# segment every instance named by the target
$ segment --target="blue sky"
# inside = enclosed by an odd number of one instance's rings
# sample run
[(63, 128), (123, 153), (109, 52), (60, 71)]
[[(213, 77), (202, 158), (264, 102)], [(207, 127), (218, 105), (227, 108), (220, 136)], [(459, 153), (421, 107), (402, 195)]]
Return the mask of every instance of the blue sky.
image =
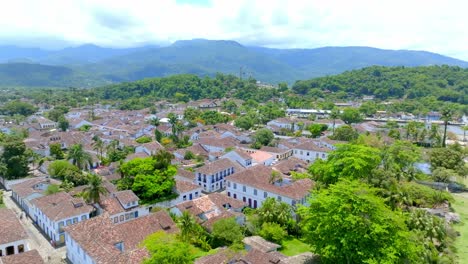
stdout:
[(280, 48), (313, 48), (327, 46), (369, 46), (390, 49), (403, 49), (426, 50), (462, 59), (468, 60), (468, 1), (462, 0), (355, 0), (351, 1), (339, 0), (194, 0), (50, 0), (46, 1), (28, 0), (11, 0), (0, 9), (0, 45), (9, 44), (27, 46), (37, 46), (50, 49), (89, 43), (109, 47), (132, 47), (150, 44), (167, 45), (177, 40), (198, 38), (235, 40), (245, 45), (256, 45)]

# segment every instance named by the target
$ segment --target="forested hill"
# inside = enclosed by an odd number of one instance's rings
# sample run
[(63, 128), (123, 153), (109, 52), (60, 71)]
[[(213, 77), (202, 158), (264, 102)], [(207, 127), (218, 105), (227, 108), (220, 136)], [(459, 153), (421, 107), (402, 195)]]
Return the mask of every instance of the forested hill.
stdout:
[(335, 97), (345, 97), (350, 96), (361, 97), (364, 95), (372, 95), (379, 99), (396, 98), (403, 98), (414, 99), (432, 96), (441, 101), (449, 101), (464, 104), (468, 104), (468, 69), (457, 67), (441, 66), (419, 67), (387, 67), (375, 66), (358, 70), (348, 71), (337, 75), (301, 81), (297, 81), (292, 88), (296, 93), (303, 95), (320, 96), (324, 93), (332, 93), (339, 94)]
[[(233, 41), (195, 39), (197, 40), (179, 41), (167, 47), (150, 46), (131, 49), (116, 49), (104, 48), (92, 45), (85, 45), (53, 52), (36, 49), (25, 49), (8, 46), (0, 47), (0, 62), (10, 62), (0, 66), (0, 86), (11, 85), (33, 86), (90, 87), (114, 83), (140, 80), (145, 78), (164, 77), (176, 74), (194, 74), (200, 77), (208, 76), (213, 77), (218, 73), (238, 75), (242, 73), (243, 78), (252, 78), (268, 83), (288, 82), (293, 83), (297, 80), (303, 80), (376, 65), (385, 66), (409, 66), (452, 65), (468, 68), (468, 62), (463, 61), (433, 53), (421, 51), (385, 50), (367, 47), (329, 47), (313, 49), (272, 49), (260, 47), (248, 47)], [(69, 69), (71, 73), (55, 75), (56, 68), (47, 68), (46, 64)], [(27, 62), (30, 64), (20, 64), (11, 62)]]

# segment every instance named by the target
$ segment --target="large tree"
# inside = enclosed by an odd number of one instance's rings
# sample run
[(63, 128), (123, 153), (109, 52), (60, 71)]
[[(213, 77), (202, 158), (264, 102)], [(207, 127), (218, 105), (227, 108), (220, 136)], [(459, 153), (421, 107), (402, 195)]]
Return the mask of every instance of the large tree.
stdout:
[(341, 114), (341, 116), (340, 118), (347, 124), (358, 123), (362, 121), (363, 119), (358, 109), (356, 108), (345, 108)]
[(452, 119), (454, 112), (454, 110), (450, 107), (444, 107), (441, 112), (441, 120), (444, 121), (444, 130), (442, 142), (442, 147), (446, 147), (447, 130), (448, 124)]
[(259, 217), (260, 225), (267, 222), (276, 223), (280, 224), (283, 227), (287, 227), (292, 219), (292, 214), (293, 210), (292, 210), (291, 206), (284, 202), (279, 201), (272, 197), (268, 197), (262, 204), (261, 208), (258, 208), (257, 213)]
[(72, 162), (74, 166), (75, 165), (81, 170), (86, 169), (87, 166), (91, 164), (92, 160), (92, 158), (90, 154), (84, 150), (83, 145), (81, 144), (76, 144), (71, 146), (68, 152), (68, 159), (73, 161)]
[(100, 200), (102, 195), (106, 195), (108, 192), (107, 190), (103, 185), (102, 177), (98, 175), (94, 174), (89, 174), (88, 177), (88, 186), (84, 189), (84, 193), (83, 195), (87, 202), (98, 203)]
[(337, 149), (330, 153), (326, 161), (318, 160), (310, 166), (309, 171), (316, 180), (326, 184), (332, 184), (336, 182), (341, 178), (356, 179), (361, 179), (365, 178), (368, 179), (372, 177), (372, 172), (381, 162), (380, 152), (377, 148), (354, 144), (344, 144), (338, 145)]
[(302, 221), (302, 225), (306, 240), (313, 248), (315, 253), (320, 254), (322, 263), (403, 263), (407, 260), (412, 261), (416, 259), (416, 246), (410, 242), (410, 234), (406, 228), (403, 213), (393, 211), (386, 205), (384, 199), (376, 196), (377, 190), (372, 188), (361, 182), (343, 180), (334, 185), (315, 191), (309, 201), (310, 205), (299, 210)]
[(227, 218), (221, 219), (217, 221), (213, 224), (213, 228), (212, 233), (213, 237), (218, 240), (221, 245), (230, 245), (237, 244), (241, 243), (242, 239), (244, 238), (243, 231), (240, 225), (236, 222), (234, 217), (230, 217), (232, 218)]
[(31, 156), (31, 153), (27, 149), (25, 144), (21, 141), (12, 139), (7, 141), (3, 145), (3, 152), (1, 156), (1, 163), (3, 164), (5, 176), (8, 179), (16, 179), (26, 177), (29, 173), (28, 160)]
[(257, 130), (253, 138), (254, 138), (254, 142), (253, 146), (256, 148), (260, 148), (262, 146), (266, 146), (270, 144), (274, 138), (274, 135), (272, 131), (266, 128), (262, 128), (262, 129)]

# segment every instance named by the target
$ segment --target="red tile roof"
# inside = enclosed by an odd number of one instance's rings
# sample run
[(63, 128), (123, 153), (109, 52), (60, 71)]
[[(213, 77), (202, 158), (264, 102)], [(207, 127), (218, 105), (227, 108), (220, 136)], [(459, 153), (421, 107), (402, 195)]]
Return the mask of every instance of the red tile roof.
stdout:
[(257, 165), (235, 173), (227, 177), (225, 180), (238, 183), (274, 193), (280, 195), (295, 199), (301, 199), (307, 195), (313, 186), (313, 182), (309, 179), (303, 179), (292, 182), (288, 184), (279, 185), (270, 183), (271, 176), (272, 172), (272, 168), (261, 165)]
[(76, 198), (67, 193), (63, 192), (58, 193), (38, 198), (32, 200), (31, 203), (38, 208), (52, 221), (56, 221), (76, 216), (83, 214), (87, 214), (91, 213), (95, 208), (86, 204), (82, 198)]
[(13, 211), (9, 209), (3, 208), (0, 211), (0, 245), (10, 243), (21, 240), (27, 239), (28, 237), (26, 232)]
[(3, 264), (44, 264), (44, 262), (42, 258), (39, 254), (37, 250), (34, 249), (23, 253), (0, 257), (0, 263)]

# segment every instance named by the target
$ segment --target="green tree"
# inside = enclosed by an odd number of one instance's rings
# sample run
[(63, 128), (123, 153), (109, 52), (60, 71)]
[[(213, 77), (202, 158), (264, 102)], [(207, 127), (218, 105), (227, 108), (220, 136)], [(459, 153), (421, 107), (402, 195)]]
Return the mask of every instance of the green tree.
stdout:
[(458, 148), (455, 144), (446, 148), (434, 148), (430, 153), (430, 158), (431, 168), (435, 169), (440, 167), (456, 171), (459, 175), (465, 176), (466, 170), (463, 159), (464, 159), (464, 155), (463, 150)]
[(91, 164), (92, 160), (92, 158), (90, 154), (83, 149), (83, 145), (81, 144), (76, 144), (71, 146), (68, 152), (68, 159), (72, 160), (72, 164), (75, 165), (81, 170), (85, 169), (87, 166)]
[(447, 183), (450, 182), (451, 177), (454, 177), (457, 173), (454, 171), (450, 169), (447, 169), (443, 167), (436, 167), (432, 172), (432, 177), (435, 182), (443, 182)]
[(167, 234), (163, 231), (159, 231), (151, 235), (146, 238), (143, 243), (150, 253), (151, 257), (143, 261), (144, 264), (172, 264), (176, 263), (181, 264), (188, 264), (193, 263), (193, 257), (190, 249), (189, 244), (182, 242), (178, 241), (175, 235), (171, 234)]
[(339, 127), (338, 127), (330, 138), (335, 140), (346, 141), (352, 141), (358, 138), (359, 134), (358, 133), (354, 128), (349, 125), (343, 125)]
[(245, 115), (247, 116), (242, 116), (235, 119), (234, 124), (235, 126), (245, 130), (248, 130), (253, 127), (254, 123), (252, 119), (252, 118), (248, 117), (250, 116)]
[(56, 159), (63, 159), (64, 157), (64, 152), (62, 150), (61, 144), (59, 143), (54, 143), (49, 145), (50, 151), (50, 155)]
[(287, 235), (287, 233), (285, 229), (280, 225), (276, 223), (272, 223), (267, 222), (263, 223), (260, 232), (259, 230), (259, 235), (265, 239), (272, 242), (279, 244), (281, 244), (284, 239)]
[(336, 183), (340, 178), (355, 179), (366, 179), (370, 181), (372, 177), (372, 172), (381, 162), (381, 154), (379, 150), (375, 148), (356, 144), (343, 144), (337, 146), (336, 150), (332, 151), (329, 155), (326, 161), (318, 160), (311, 165), (308, 172), (317, 180), (326, 184), (331, 184)]
[(321, 136), (321, 134), (322, 132), (327, 130), (328, 129), (327, 125), (321, 124), (319, 124), (315, 123), (317, 124), (312, 124), (307, 127), (307, 130), (312, 134), (310, 135), (314, 138)]
[(98, 154), (100, 159), (102, 160), (103, 158), (103, 154), (105, 146), (104, 141), (103, 143), (102, 139), (97, 136), (93, 137), (93, 144), (92, 142), (93, 150), (95, 150)]
[(315, 190), (309, 202), (309, 206), (300, 208), (299, 213), (302, 219), (302, 225), (306, 240), (314, 249), (315, 253), (320, 254), (322, 263), (403, 263), (416, 260), (417, 254), (417, 247), (410, 241), (410, 234), (407, 230), (402, 213), (392, 210), (385, 205), (385, 200), (376, 195), (378, 191), (361, 182), (355, 181), (342, 180), (326, 189)]
[(363, 120), (361, 115), (358, 109), (354, 108), (345, 108), (342, 113), (340, 117), (346, 124), (358, 123), (362, 121)]
[(243, 231), (241, 227), (235, 220), (235, 218), (226, 218), (216, 221), (213, 225), (212, 235), (216, 239), (223, 245), (227, 245), (240, 244), (243, 238), (244, 238)]
[(85, 188), (83, 192), (83, 196), (87, 202), (97, 203), (101, 200), (101, 195), (106, 195), (108, 192), (106, 188), (103, 185), (102, 177), (98, 175), (94, 174), (89, 174), (88, 177), (88, 184), (86, 188)]
[(255, 148), (259, 148), (262, 146), (266, 146), (270, 144), (274, 138), (274, 135), (272, 131), (268, 129), (264, 128), (256, 131), (253, 137), (254, 141), (254, 146)]
[(37, 108), (30, 104), (25, 102), (19, 101), (11, 101), (6, 103), (3, 107), (3, 112), (4, 112), (9, 115), (14, 116), (12, 115), (18, 114), (24, 116), (29, 116), (36, 112)]
[(75, 186), (80, 186), (86, 184), (88, 181), (85, 175), (74, 165), (65, 160), (57, 160), (50, 163), (47, 169), (49, 174), (50, 175), (55, 178), (72, 183)]
[(408, 141), (397, 140), (389, 146), (384, 148), (382, 155), (383, 156), (382, 161), (384, 169), (391, 171), (396, 175), (397, 179), (406, 178), (410, 180), (414, 178), (415, 174), (415, 168), (414, 164), (421, 159), (422, 154), (420, 148)]
[(371, 101), (367, 101), (367, 102), (362, 103), (360, 107), (359, 108), (359, 112), (367, 116), (373, 116), (377, 111), (377, 107), (376, 103)]
[(60, 116), (58, 120), (58, 127), (63, 131), (67, 131), (67, 130), (69, 127), (69, 122), (64, 116)]
[(4, 166), (5, 174), (6, 179), (16, 179), (26, 177), (29, 173), (28, 160), (31, 156), (31, 153), (27, 149), (25, 144), (21, 141), (11, 138), (11, 140), (7, 140), (3, 145), (3, 152), (1, 156), (1, 162)]
[(268, 197), (262, 204), (261, 208), (258, 208), (257, 213), (259, 217), (259, 222), (262, 226), (263, 223), (277, 223), (285, 228), (289, 225), (292, 220), (292, 214), (293, 210), (292, 210), (291, 206), (284, 202), (278, 201), (272, 197)]

